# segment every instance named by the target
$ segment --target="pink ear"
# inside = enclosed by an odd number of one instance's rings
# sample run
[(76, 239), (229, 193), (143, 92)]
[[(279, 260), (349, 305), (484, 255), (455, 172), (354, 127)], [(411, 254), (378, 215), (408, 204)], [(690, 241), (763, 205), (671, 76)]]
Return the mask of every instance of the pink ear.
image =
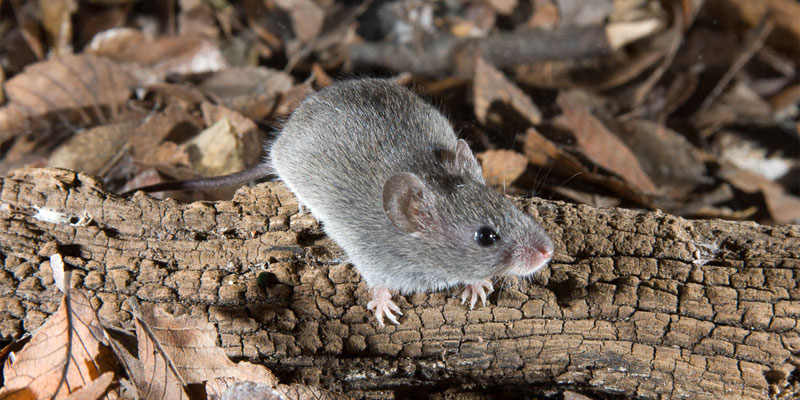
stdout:
[(384, 185), (383, 192), (383, 208), (390, 222), (400, 231), (411, 234), (418, 233), (429, 228), (433, 222), (433, 211), (431, 193), (425, 185), (416, 175), (408, 173), (401, 173), (390, 177)]
[(457, 167), (467, 174), (480, 182), (485, 183), (480, 165), (468, 145), (463, 139), (459, 139), (457, 144), (455, 162)]

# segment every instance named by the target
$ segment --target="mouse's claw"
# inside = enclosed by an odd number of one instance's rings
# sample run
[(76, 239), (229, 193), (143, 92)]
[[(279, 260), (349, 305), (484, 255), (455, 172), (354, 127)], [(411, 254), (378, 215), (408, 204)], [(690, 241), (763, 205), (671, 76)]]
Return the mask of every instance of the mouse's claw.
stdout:
[(470, 298), (470, 310), (472, 310), (477, 302), (478, 297), (480, 297), (483, 306), (486, 306), (487, 298), (488, 294), (493, 293), (493, 286), (490, 280), (483, 280), (476, 283), (467, 284), (461, 296), (462, 304), (466, 303), (467, 299)]
[(367, 305), (367, 309), (374, 312), (377, 321), (381, 327), (384, 327), (383, 319), (384, 315), (395, 325), (399, 324), (396, 314), (402, 316), (403, 314), (400, 309), (391, 299), (391, 294), (387, 288), (376, 288), (372, 290), (372, 300)]

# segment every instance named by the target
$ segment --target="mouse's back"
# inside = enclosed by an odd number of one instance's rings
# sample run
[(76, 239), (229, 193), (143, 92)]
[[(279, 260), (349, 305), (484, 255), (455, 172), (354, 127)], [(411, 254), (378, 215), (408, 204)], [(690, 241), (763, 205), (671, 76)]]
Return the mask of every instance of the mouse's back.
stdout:
[(434, 108), (407, 89), (385, 80), (365, 79), (340, 82), (309, 96), (295, 111), (270, 149), (271, 164), (281, 178), (316, 217), (329, 224), (328, 216), (354, 204), (369, 205), (370, 210), (382, 216), (381, 200), (383, 184), (396, 173), (434, 170), (438, 161), (432, 155), (455, 152), (457, 139), (447, 120)]

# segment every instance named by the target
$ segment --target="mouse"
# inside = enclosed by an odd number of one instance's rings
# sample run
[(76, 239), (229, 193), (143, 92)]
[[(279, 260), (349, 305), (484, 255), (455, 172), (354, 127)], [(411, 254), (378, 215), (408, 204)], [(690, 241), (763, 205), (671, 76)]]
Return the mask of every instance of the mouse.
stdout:
[(366, 78), (337, 82), (306, 97), (289, 118), (275, 140), (268, 144), (266, 160), (244, 171), (225, 176), (159, 184), (137, 189), (147, 191), (200, 189), (234, 185), (275, 174), (322, 225), (326, 234), (338, 244), (365, 281), (371, 297), (367, 307), (382, 328), (386, 319), (397, 325), (403, 310), (392, 301), (393, 293), (406, 294), (437, 291), (463, 285), (461, 300), (473, 309), (479, 298), (486, 307), (487, 296), (494, 290), (491, 279), (502, 276), (528, 277), (545, 267), (553, 255), (554, 246), (546, 231), (533, 219), (519, 209), (507, 198), (485, 184), (481, 167), (466, 141), (458, 138), (447, 118), (432, 105), (407, 88), (385, 79)]

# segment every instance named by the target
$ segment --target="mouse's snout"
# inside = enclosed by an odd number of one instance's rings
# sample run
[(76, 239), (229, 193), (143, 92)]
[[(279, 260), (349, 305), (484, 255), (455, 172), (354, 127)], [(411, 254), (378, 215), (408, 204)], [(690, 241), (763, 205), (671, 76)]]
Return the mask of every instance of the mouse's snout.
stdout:
[(534, 273), (544, 267), (551, 259), (554, 251), (552, 243), (549, 238), (544, 238), (546, 239), (533, 242), (521, 243), (517, 245), (513, 254), (509, 271), (509, 275), (526, 276)]

